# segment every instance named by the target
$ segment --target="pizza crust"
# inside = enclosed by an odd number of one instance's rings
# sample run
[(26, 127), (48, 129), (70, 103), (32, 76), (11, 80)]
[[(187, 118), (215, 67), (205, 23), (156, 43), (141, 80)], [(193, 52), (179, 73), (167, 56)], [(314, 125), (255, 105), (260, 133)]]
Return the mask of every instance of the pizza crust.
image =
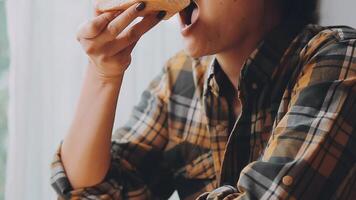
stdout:
[(187, 7), (190, 4), (191, 0), (97, 0), (96, 3), (96, 9), (101, 12), (114, 11), (126, 10), (128, 8), (132, 5), (139, 2), (146, 2), (146, 8), (144, 8), (148, 11), (166, 11), (167, 13), (165, 17), (163, 18), (166, 20), (173, 16), (173, 15)]

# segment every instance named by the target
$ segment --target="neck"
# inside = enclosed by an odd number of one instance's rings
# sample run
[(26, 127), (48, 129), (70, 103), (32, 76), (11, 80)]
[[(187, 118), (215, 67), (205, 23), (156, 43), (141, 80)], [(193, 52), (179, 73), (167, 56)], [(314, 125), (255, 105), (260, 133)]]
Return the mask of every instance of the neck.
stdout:
[[(248, 31), (248, 33), (244, 38), (240, 40), (239, 44), (236, 44), (229, 48), (216, 54), (216, 58), (220, 65), (222, 69), (225, 73), (236, 89), (238, 88), (238, 82), (240, 74), (241, 69), (246, 61), (250, 55), (257, 47), (259, 43), (265, 36), (268, 33), (280, 23), (280, 16), (278, 10), (280, 8), (272, 6), (275, 4), (270, 4), (272, 5), (267, 5), (265, 12), (266, 16), (264, 22), (259, 25), (253, 30)], [(266, 12), (267, 9), (271, 12)]]
[(240, 74), (241, 69), (243, 66), (245, 62), (252, 52), (257, 46), (262, 37), (256, 37), (254, 38), (250, 38), (249, 40), (245, 39), (243, 45), (239, 44), (237, 48), (232, 48), (222, 52), (216, 54), (216, 58), (220, 65), (222, 69), (236, 89), (238, 88), (238, 82)]

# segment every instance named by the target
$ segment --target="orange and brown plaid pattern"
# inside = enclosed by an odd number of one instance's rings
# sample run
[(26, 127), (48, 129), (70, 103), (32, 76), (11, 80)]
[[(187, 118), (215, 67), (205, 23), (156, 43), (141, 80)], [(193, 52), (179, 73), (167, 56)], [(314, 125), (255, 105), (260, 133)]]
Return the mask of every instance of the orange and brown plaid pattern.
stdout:
[(103, 182), (93, 187), (73, 190), (68, 180), (58, 151), (52, 164), (51, 184), (62, 199), (167, 199), (176, 189), (181, 199), (206, 199), (222, 200), (235, 199), (351, 199), (356, 198), (356, 31), (348, 27), (323, 27), (315, 25), (309, 25), (299, 29), (283, 25), (267, 35), (247, 61), (242, 69), (239, 84), (239, 95), (242, 105), (242, 110), (230, 134), (228, 130), (229, 122), (227, 100), (219, 93), (219, 87), (214, 76), (214, 69), (218, 64), (213, 56), (193, 59), (182, 53), (168, 61), (161, 74), (155, 78), (143, 93), (140, 101), (124, 126), (115, 131), (112, 142), (112, 166)]

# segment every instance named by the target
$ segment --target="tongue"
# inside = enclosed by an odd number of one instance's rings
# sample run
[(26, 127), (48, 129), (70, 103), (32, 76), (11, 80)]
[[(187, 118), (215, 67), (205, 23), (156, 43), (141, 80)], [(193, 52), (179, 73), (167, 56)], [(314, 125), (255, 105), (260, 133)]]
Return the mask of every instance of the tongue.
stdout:
[(199, 12), (198, 8), (195, 8), (192, 13), (191, 20), (191, 24), (195, 23), (197, 20), (199, 16)]

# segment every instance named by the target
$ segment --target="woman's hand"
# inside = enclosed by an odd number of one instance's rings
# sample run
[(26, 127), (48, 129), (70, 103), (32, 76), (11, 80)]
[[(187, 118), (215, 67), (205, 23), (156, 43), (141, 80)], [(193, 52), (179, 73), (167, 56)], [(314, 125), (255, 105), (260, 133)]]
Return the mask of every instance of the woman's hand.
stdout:
[[(146, 4), (142, 2), (133, 5), (126, 10), (118, 13), (111, 12), (103, 13), (97, 13), (95, 18), (81, 26), (77, 36), (78, 41), (80, 42), (84, 50), (89, 57), (92, 65), (93, 65), (98, 73), (98, 75), (104, 78), (113, 78), (122, 76), (131, 62), (131, 53), (137, 42), (141, 37), (145, 33), (152, 28), (164, 17), (165, 13), (162, 11), (158, 13), (145, 13), (144, 9)], [(140, 16), (144, 16), (142, 20), (131, 27), (127, 28), (134, 20)]]

